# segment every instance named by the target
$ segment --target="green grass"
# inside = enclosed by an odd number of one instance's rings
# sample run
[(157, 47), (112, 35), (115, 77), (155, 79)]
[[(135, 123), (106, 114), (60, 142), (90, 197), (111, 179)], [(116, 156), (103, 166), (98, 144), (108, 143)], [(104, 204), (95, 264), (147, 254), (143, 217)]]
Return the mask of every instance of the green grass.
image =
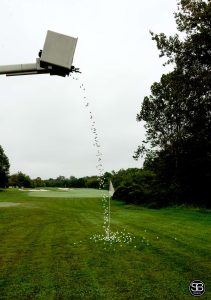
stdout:
[(42, 192), (37, 191), (29, 192), (29, 194), (27, 195), (35, 197), (60, 198), (97, 198), (102, 197), (104, 193), (109, 194), (107, 193), (109, 192), (100, 190), (88, 188), (78, 188), (66, 190), (61, 190), (54, 188), (50, 188), (52, 189), (44, 189), (48, 191)]
[[(124, 229), (135, 236), (135, 240), (129, 244), (116, 244), (112, 246), (108, 246), (102, 242), (95, 242), (89, 238), (94, 234), (103, 232), (103, 212), (101, 199), (95, 197), (98, 192), (89, 190), (89, 198), (81, 196), (85, 191), (80, 190), (72, 197), (67, 197), (69, 192), (57, 192), (53, 190), (36, 195), (11, 189), (0, 193), (0, 201), (17, 202), (22, 204), (11, 207), (0, 207), (0, 300), (19, 300), (32, 299), (49, 300), (106, 299), (110, 300), (121, 299), (167, 299), (193, 299), (188, 290), (189, 282), (195, 279), (201, 279), (206, 284), (206, 292), (200, 299), (211, 299), (211, 226), (210, 211), (184, 208), (169, 208), (157, 210), (152, 210), (134, 206), (125, 206), (122, 202), (112, 201), (112, 219), (111, 226), (113, 231), (120, 231)], [(63, 197), (55, 196), (54, 192), (64, 196)]]

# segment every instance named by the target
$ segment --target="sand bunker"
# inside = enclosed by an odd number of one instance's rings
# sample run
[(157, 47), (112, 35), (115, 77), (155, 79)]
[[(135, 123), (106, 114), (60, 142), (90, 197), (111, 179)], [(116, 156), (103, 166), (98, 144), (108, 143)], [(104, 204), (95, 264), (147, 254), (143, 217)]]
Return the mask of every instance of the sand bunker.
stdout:
[(49, 190), (41, 189), (34, 189), (30, 190), (27, 191), (31, 192), (47, 192)]
[(67, 191), (73, 190), (75, 189), (69, 188), (58, 188), (58, 190)]
[(20, 205), (21, 203), (7, 202), (0, 202), (0, 207), (8, 207)]
[(22, 189), (19, 189), (19, 191), (30, 192), (45, 192), (49, 190), (41, 189), (30, 189), (32, 190), (24, 189), (26, 190)]

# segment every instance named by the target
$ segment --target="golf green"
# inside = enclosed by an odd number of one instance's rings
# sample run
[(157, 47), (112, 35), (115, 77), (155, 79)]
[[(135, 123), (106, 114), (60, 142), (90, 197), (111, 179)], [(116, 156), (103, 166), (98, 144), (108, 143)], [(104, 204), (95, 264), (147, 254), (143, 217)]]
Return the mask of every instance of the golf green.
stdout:
[(107, 195), (108, 195), (108, 191), (94, 189), (86, 188), (78, 188), (74, 189), (40, 189), (40, 191), (35, 189), (34, 191), (29, 191), (28, 194), (31, 197), (36, 197), (55, 198), (99, 198), (103, 196), (104, 194)]

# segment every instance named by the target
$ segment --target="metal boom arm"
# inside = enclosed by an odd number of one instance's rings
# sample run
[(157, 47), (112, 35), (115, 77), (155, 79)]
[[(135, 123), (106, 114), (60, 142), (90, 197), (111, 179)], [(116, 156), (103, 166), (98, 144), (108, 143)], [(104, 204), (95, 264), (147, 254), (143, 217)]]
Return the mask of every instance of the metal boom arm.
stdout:
[(23, 75), (39, 74), (50, 73), (52, 69), (41, 68), (40, 65), (40, 61), (38, 58), (36, 63), (25, 64), (7, 65), (0, 66), (0, 75), (6, 74), (4, 75), (8, 76)]
[(24, 75), (41, 74), (49, 73), (51, 75), (58, 75), (64, 77), (68, 75), (72, 72), (80, 72), (78, 68), (75, 68), (72, 64), (74, 54), (77, 42), (77, 38), (75, 38), (58, 33), (48, 30), (43, 50), (40, 50), (38, 56), (40, 57), (36, 59), (36, 63), (24, 64), (10, 65), (6, 65), (0, 66), (0, 74), (6, 74), (6, 76)]

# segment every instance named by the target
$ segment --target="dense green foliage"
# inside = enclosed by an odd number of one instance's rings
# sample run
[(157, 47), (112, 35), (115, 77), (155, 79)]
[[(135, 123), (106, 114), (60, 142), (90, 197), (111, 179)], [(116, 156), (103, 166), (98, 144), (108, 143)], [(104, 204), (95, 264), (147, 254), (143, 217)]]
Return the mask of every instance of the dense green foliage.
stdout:
[(3, 187), (7, 186), (8, 182), (9, 170), (10, 166), (8, 157), (6, 156), (2, 147), (0, 145), (0, 188), (5, 188)]
[(130, 168), (126, 170), (122, 169), (117, 172), (113, 172), (111, 179), (113, 184), (115, 188), (115, 193), (114, 191), (113, 199), (125, 201), (128, 205), (130, 203), (137, 204), (143, 204), (149, 206), (154, 205), (156, 196), (153, 189), (154, 184), (155, 180), (155, 174), (151, 171), (135, 168)]
[(14, 207), (0, 207), (0, 234), (1, 238), (0, 249), (0, 300), (37, 300), (102, 299), (109, 300), (114, 299), (123, 300), (127, 299), (178, 300), (192, 299), (188, 289), (190, 282), (195, 279), (201, 279), (206, 284), (206, 291), (201, 299), (211, 299), (211, 292), (209, 286), (211, 279), (211, 245), (210, 224), (211, 220), (209, 211), (180, 208), (172, 208), (156, 210), (129, 205), (116, 201), (112, 201), (111, 212), (111, 231), (124, 230), (133, 234), (135, 238), (132, 243), (114, 244), (108, 246), (101, 242), (95, 242), (89, 238), (97, 233), (102, 233), (103, 220), (101, 199), (83, 198), (50, 198), (30, 197), (27, 192), (11, 189), (0, 193), (0, 201), (15, 202), (21, 203)]
[(72, 188), (70, 187), (79, 188), (98, 188), (99, 186), (98, 176), (88, 176), (80, 178), (77, 178), (71, 175), (68, 179), (64, 176), (59, 176), (56, 178), (43, 179), (40, 177), (34, 178), (36, 179), (31, 179), (29, 175), (27, 175), (22, 172), (17, 172), (19, 173), (13, 174), (9, 177), (9, 186), (22, 188), (21, 187), (27, 188), (50, 187), (51, 187)]
[(141, 155), (146, 155), (144, 168), (153, 171), (156, 175), (157, 185), (154, 187), (163, 191), (167, 201), (178, 203), (185, 203), (183, 202), (211, 207), (210, 196), (211, 168), (211, 21), (211, 2), (200, 0), (180, 0), (178, 3), (179, 12), (174, 14), (178, 30), (182, 35), (177, 34), (173, 36), (167, 37), (164, 33), (158, 34), (151, 33), (152, 39), (156, 41), (161, 56), (167, 57), (167, 64), (173, 64), (173, 71), (162, 76), (160, 82), (155, 82), (151, 87), (151, 95), (144, 98), (140, 112), (137, 116), (137, 121), (145, 121), (146, 134), (146, 138), (142, 145), (138, 148), (134, 157), (137, 159)]
[(27, 175), (21, 172), (16, 173), (18, 174), (14, 174), (9, 177), (9, 186), (17, 187), (21, 188), (22, 187), (28, 188), (33, 186), (32, 183), (31, 178)]

